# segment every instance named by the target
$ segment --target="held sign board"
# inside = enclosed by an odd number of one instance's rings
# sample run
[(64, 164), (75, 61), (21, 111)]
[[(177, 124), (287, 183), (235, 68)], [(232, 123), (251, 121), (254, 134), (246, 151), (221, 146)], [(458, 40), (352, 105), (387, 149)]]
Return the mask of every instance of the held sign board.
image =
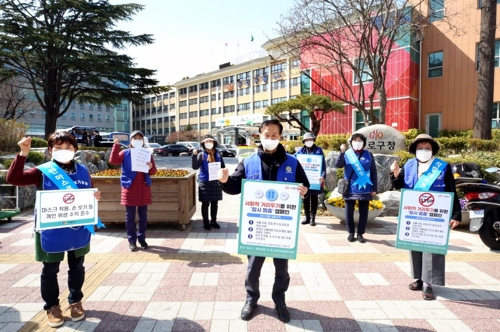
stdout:
[(311, 190), (320, 190), (321, 186), (320, 179), (322, 175), (322, 167), (323, 157), (322, 155), (302, 154), (297, 154), (296, 157), (299, 162), (303, 168), (309, 181)]
[(242, 182), (238, 250), (238, 254), (288, 259), (296, 259), (298, 244), (298, 232), (301, 204), (301, 199), (297, 183), (285, 182), (247, 180), (245, 178)]
[(36, 230), (50, 229), (97, 224), (98, 216), (98, 202), (94, 195), (98, 188), (90, 188), (88, 189), (61, 190), (37, 191), (35, 207), (36, 211)]
[(449, 223), (451, 219), (452, 206), (454, 197), (453, 193), (446, 192), (424, 191), (420, 191), (409, 189), (402, 189), (399, 214), (396, 244), (396, 248), (421, 252), (425, 252), (445, 255), (447, 253), (449, 236)]

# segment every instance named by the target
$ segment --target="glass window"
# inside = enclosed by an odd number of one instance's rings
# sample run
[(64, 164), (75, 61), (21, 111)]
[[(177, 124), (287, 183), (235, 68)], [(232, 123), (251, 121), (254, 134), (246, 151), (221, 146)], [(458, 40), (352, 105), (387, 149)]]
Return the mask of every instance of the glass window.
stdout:
[(358, 60), (355, 60), (356, 71), (357, 71), (354, 76), (354, 83), (367, 82), (373, 81), (373, 79), (371, 71), (365, 60), (361, 59), (356, 59)]
[(443, 51), (438, 51), (440, 52), (430, 53), (428, 57), (428, 77), (430, 78), (435, 77), (439, 77), (443, 75)]
[[(494, 63), (494, 67), (496, 68), (500, 67), (500, 40), (496, 40), (495, 43), (495, 50)], [(480, 69), (479, 68), (479, 44), (477, 44), (476, 47), (476, 70)]]
[(493, 103), (492, 118), (492, 129), (496, 129), (500, 128), (500, 121), (499, 106), (499, 102), (495, 102)]
[(85, 113), (81, 112), (83, 113), (80, 113), (80, 119), (85, 120)]
[[(355, 126), (355, 130), (358, 130), (364, 127), (365, 127), (364, 119), (363, 117), (363, 113), (360, 111), (356, 111), (355, 118), (356, 121)], [(380, 116), (380, 111), (378, 110), (374, 110), (374, 114), (378, 117)], [(368, 121), (371, 121), (369, 115), (368, 117)]]
[(429, 4), (430, 22), (432, 22), (443, 19), (444, 17), (444, 0), (430, 0)]

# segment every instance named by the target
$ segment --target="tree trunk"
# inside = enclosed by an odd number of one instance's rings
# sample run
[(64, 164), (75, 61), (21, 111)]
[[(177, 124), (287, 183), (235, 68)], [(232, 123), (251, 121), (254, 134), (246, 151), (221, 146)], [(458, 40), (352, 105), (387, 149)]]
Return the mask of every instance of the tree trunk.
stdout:
[[(385, 116), (387, 105), (387, 96), (385, 88), (383, 86), (378, 88), (379, 102), (380, 110), (379, 108), (379, 113), (378, 122), (376, 122), (377, 123), (382, 124), (386, 124)], [(375, 120), (373, 123), (375, 124)]]
[(47, 111), (45, 115), (45, 135), (44, 137), (46, 141), (50, 135), (55, 132), (57, 128), (58, 110), (54, 109), (47, 109)]
[(312, 117), (310, 118), (311, 122), (311, 131), (314, 136), (318, 136), (319, 132), (321, 128), (321, 122), (319, 121), (315, 118)]
[(496, 0), (484, 1), (482, 1), (479, 50), (478, 86), (477, 91), (477, 99), (474, 110), (473, 137), (481, 139), (491, 139), (491, 128), (493, 101), (494, 77), (494, 53), (495, 43), (496, 21)]

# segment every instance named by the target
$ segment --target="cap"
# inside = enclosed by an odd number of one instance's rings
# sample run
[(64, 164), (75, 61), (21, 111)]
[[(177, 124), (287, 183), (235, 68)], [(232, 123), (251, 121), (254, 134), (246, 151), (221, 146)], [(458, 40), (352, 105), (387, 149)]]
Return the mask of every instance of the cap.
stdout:
[(316, 139), (316, 135), (315, 137), (312, 133), (308, 132), (304, 134), (302, 141), (303, 142), (307, 139), (311, 139), (315, 140)]
[(143, 138), (144, 136), (144, 134), (139, 130), (135, 130), (130, 134), (130, 138), (131, 138), (137, 134), (140, 134)]

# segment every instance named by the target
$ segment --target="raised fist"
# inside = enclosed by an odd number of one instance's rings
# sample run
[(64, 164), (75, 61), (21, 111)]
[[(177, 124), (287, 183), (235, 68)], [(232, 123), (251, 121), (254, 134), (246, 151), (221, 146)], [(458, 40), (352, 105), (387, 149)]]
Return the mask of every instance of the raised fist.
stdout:
[(397, 160), (396, 160), (391, 164), (390, 169), (390, 171), (393, 172), (395, 177), (398, 177), (400, 172), (400, 169), (399, 164)]
[(25, 138), (18, 142), (18, 146), (19, 146), (21, 151), (20, 155), (23, 156), (27, 156), (30, 150), (31, 146), (31, 141), (32, 141), (31, 137), (25, 137)]
[(344, 153), (346, 149), (346, 145), (344, 144), (343, 143), (340, 147), (340, 151), (343, 153)]
[(197, 155), (198, 154), (198, 150), (196, 149), (195, 148), (192, 152), (193, 155)]

